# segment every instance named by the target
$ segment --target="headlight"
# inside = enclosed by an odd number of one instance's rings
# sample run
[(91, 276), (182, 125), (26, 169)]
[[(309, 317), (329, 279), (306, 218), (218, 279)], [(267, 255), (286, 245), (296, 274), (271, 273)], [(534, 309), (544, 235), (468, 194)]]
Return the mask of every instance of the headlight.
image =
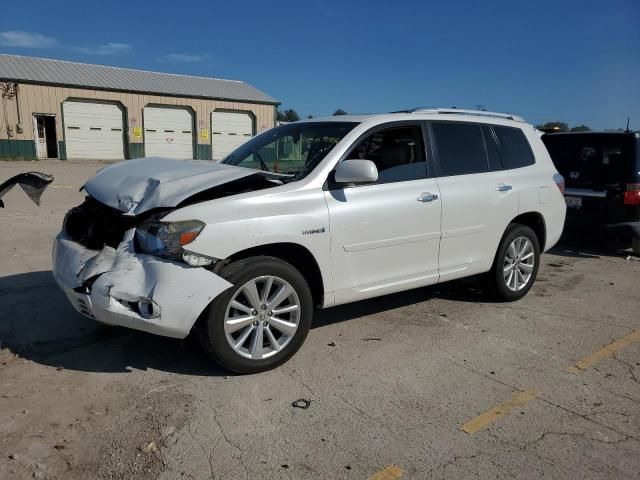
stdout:
[(150, 221), (143, 224), (136, 229), (136, 233), (137, 245), (142, 252), (166, 258), (175, 259), (182, 259), (182, 247), (192, 242), (204, 228), (204, 223), (193, 220), (189, 221), (173, 222)]

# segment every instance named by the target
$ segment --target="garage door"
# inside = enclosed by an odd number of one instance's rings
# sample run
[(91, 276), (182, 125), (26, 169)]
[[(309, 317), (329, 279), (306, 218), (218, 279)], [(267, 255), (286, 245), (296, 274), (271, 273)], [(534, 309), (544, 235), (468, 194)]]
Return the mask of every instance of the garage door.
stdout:
[(245, 113), (225, 112), (221, 112), (217, 111), (212, 113), (212, 160), (221, 160), (238, 147), (247, 141), (253, 134), (253, 122), (251, 116)]
[(182, 159), (193, 159), (193, 134), (192, 127), (193, 123), (191, 114), (187, 109), (170, 108), (146, 107), (143, 112), (145, 136), (145, 157), (158, 156)]
[(124, 159), (123, 136), (123, 112), (118, 106), (111, 104), (92, 103), (67, 101), (63, 103), (63, 114), (65, 133), (66, 155), (68, 159)]

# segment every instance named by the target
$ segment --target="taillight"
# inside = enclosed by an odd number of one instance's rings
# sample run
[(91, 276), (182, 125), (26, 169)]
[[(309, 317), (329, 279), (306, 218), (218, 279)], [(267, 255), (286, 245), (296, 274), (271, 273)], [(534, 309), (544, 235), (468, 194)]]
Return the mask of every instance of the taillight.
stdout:
[(556, 184), (562, 195), (563, 194), (564, 196), (565, 188), (565, 180), (564, 178), (561, 174), (557, 173), (553, 176), (554, 181)]
[(627, 185), (627, 191), (624, 192), (624, 205), (640, 205), (640, 183), (631, 183)]

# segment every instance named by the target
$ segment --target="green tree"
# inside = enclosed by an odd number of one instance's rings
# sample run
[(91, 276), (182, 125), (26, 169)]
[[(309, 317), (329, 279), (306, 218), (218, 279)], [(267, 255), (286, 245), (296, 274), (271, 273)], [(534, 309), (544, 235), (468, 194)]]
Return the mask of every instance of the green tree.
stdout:
[(552, 122), (547, 122), (543, 124), (535, 126), (537, 129), (548, 132), (565, 132), (569, 131), (569, 127), (567, 123), (558, 121), (554, 121)]
[(339, 108), (338, 109), (334, 111), (333, 115), (336, 116), (345, 115), (349, 114), (347, 112)]
[(287, 122), (294, 122), (300, 120), (299, 114), (294, 110), (292, 109), (287, 109), (281, 112), (278, 108), (277, 113), (277, 119), (278, 121)]
[(579, 125), (575, 126), (570, 129), (571, 132), (584, 132), (591, 131), (590, 127), (587, 126), (583, 124), (584, 125)]

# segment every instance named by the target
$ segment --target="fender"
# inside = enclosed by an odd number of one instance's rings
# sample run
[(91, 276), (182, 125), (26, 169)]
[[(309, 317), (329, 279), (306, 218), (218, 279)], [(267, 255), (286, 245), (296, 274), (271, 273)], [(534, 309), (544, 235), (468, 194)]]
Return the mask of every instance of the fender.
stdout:
[(164, 217), (163, 221), (199, 220), (207, 225), (194, 241), (187, 246), (189, 251), (218, 259), (224, 259), (247, 249), (281, 243), (296, 244), (302, 246), (311, 253), (319, 267), (324, 285), (325, 295), (333, 291), (333, 280), (331, 272), (331, 247), (328, 209), (322, 190), (309, 188), (301, 190), (295, 189), (286, 184), (267, 191), (249, 192), (186, 206), (173, 211)]

